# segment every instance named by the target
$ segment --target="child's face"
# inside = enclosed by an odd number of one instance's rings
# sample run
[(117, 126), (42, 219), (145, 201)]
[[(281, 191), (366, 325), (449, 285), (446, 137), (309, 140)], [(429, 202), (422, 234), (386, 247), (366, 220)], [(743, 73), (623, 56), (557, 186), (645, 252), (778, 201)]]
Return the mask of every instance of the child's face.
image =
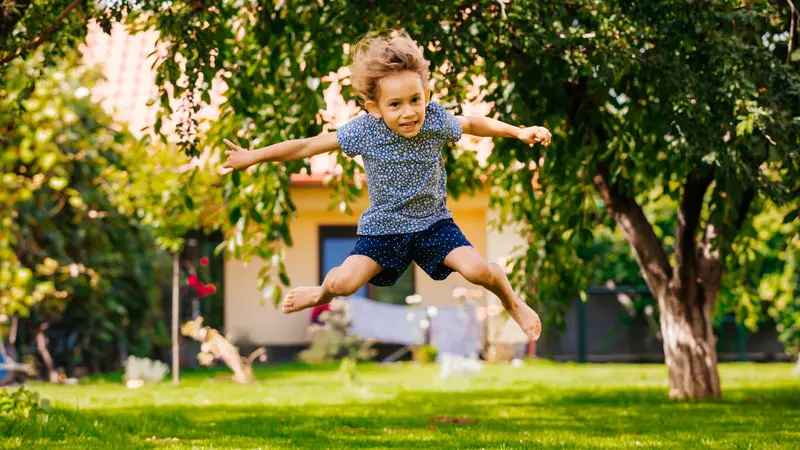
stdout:
[(431, 92), (423, 87), (422, 80), (419, 74), (409, 71), (405, 71), (384, 78), (379, 81), (378, 92), (378, 99), (366, 102), (367, 109), (373, 116), (384, 121), (391, 130), (407, 138), (411, 138), (417, 135), (425, 119), (425, 110)]

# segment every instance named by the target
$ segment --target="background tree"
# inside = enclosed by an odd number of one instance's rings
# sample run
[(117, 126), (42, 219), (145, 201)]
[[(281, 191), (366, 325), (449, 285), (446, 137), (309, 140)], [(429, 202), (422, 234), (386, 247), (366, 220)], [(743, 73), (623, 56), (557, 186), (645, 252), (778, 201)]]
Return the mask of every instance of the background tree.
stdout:
[[(56, 367), (81, 364), (95, 370), (118, 369), (129, 353), (148, 354), (164, 333), (156, 317), (159, 295), (155, 273), (163, 263), (148, 230), (112, 205), (115, 189), (125, 189), (127, 185), (111, 186), (108, 180), (129, 170), (124, 157), (125, 149), (135, 146), (135, 138), (111, 120), (88, 96), (98, 74), (76, 63), (77, 55), (69, 54), (59, 65), (41, 70), (42, 55), (14, 61), (7, 72), (0, 98), (0, 141), (2, 145), (0, 197), (0, 314), (22, 319), (14, 337), (28, 343), (39, 356), (51, 380), (57, 381)], [(42, 71), (34, 89), (16, 110), (11, 105), (26, 88), (31, 73)]]
[[(235, 20), (236, 44), (216, 46), (223, 70), (242, 75), (229, 77), (230, 126), (220, 123), (219, 136), (230, 135), (248, 121), (259, 126), (243, 128), (244, 139), (258, 146), (319, 131), (313, 106), (318, 78), (348, 61), (339, 47), (367, 31), (402, 25), (428, 49), (434, 68), (447, 68), (436, 82), (436, 91), (455, 101), (466, 95), (462, 88), (474, 73), (485, 74), (500, 117), (514, 123), (548, 125), (560, 139), (543, 154), (512, 141), (500, 142), (486, 164), (492, 202), (531, 230), (530, 248), (516, 263), (515, 280), (523, 294), (553, 303), (565, 287), (586, 284), (576, 247), (591, 240), (591, 230), (606, 212), (621, 230), (659, 306), (666, 361), (670, 371), (670, 394), (676, 398), (720, 396), (712, 316), (735, 236), (767, 200), (781, 206), (797, 196), (798, 176), (797, 141), (798, 83), (784, 46), (771, 45), (790, 25), (791, 11), (768, 2), (750, 2), (744, 7), (728, 2), (638, 2), (502, 3), (488, 2), (444, 2), (414, 11), (366, 2), (293, 4), (293, 8), (259, 9)], [(641, 207), (661, 195), (678, 204), (671, 257)], [(480, 170), (469, 156), (447, 149), (448, 167), (453, 175), (450, 191), (459, 194)], [(300, 166), (263, 166), (254, 169), (245, 184), (273, 190), (288, 172), (299, 170)], [(271, 217), (256, 213), (259, 205), (271, 200), (229, 194), (227, 199), (272, 225), (268, 230), (282, 230), (284, 220), (275, 209)], [(339, 186), (347, 187), (355, 169), (345, 164)], [(533, 177), (538, 175), (542, 188), (534, 189)], [(230, 193), (235, 193), (236, 179), (229, 179)], [(269, 237), (287, 239), (283, 232)]]
[[(500, 118), (512, 123), (548, 125), (556, 137), (546, 153), (501, 140), (483, 168), (472, 155), (449, 146), (445, 151), (451, 191), (456, 196), (480, 186), (479, 175), (484, 173), (493, 204), (529, 230), (529, 245), (514, 265), (515, 284), (529, 301), (546, 302), (548, 311), (561, 312), (574, 292), (564, 292), (589, 281), (577, 249), (591, 242), (594, 226), (611, 218), (625, 237), (644, 279), (658, 302), (672, 397), (695, 398), (720, 395), (711, 315), (723, 301), (743, 299), (718, 296), (726, 268), (746, 247), (739, 234), (770, 201), (781, 212), (798, 196), (798, 80), (790, 48), (795, 41), (796, 15), (787, 5), (761, 0), (742, 3), (721, 0), (640, 2), (621, 0), (607, 2), (447, 1), (414, 8), (364, 0), (280, 2), (274, 5), (212, 1), (188, 3), (138, 2), (126, 19), (133, 30), (156, 28), (167, 45), (167, 54), (158, 67), (163, 113), (170, 114), (169, 96), (183, 100), (182, 143), (189, 154), (208, 153), (210, 162), (219, 157), (221, 138), (234, 137), (254, 147), (321, 132), (322, 78), (349, 62), (344, 48), (365, 32), (402, 26), (423, 44), (437, 72), (433, 82), (446, 107), (456, 109), (474, 75), (486, 75), (489, 96)], [(225, 227), (229, 254), (246, 260), (256, 255), (271, 263), (261, 275), (265, 298), (280, 298), (280, 284), (288, 284), (279, 246), (292, 243), (287, 227), (295, 211), (288, 192), (291, 175), (309, 167), (303, 161), (289, 164), (262, 164), (243, 174), (236, 172), (222, 177), (228, 219)], [(229, 86), (219, 119), (205, 132), (198, 129), (193, 113), (208, 99), (209, 81), (219, 75)], [(673, 236), (658, 236), (645, 212), (647, 204), (664, 198), (675, 202)], [(360, 194), (355, 163), (340, 156), (341, 172), (333, 177), (337, 206)], [(119, 17), (124, 5), (112, 7), (103, 17)]]

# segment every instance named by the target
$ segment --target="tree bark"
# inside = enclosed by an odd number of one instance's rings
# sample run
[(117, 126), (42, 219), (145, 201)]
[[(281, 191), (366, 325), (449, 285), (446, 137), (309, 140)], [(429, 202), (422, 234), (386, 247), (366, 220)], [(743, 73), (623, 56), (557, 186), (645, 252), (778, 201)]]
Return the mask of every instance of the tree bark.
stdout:
[(659, 299), (662, 335), (665, 359), (669, 375), (669, 396), (674, 399), (688, 399), (717, 398), (721, 396), (721, 389), (717, 366), (716, 340), (711, 319), (714, 299), (707, 299), (703, 290), (698, 290), (698, 295), (693, 298), (682, 297), (672, 290), (663, 298)]
[(664, 298), (659, 300), (664, 351), (670, 379), (670, 397), (678, 399), (717, 398), (721, 396), (721, 390), (717, 367), (716, 338), (712, 323), (713, 306), (721, 283), (722, 266), (720, 260), (703, 259), (709, 248), (704, 238), (702, 246), (698, 247), (697, 236), (700, 225), (700, 216), (706, 192), (714, 179), (713, 169), (701, 176), (698, 169), (694, 168), (690, 172), (684, 185), (683, 198), (679, 207), (676, 230), (675, 261), (675, 270)]
[[(697, 235), (700, 228), (700, 217), (706, 191), (714, 180), (713, 169), (704, 173), (696, 168), (690, 171), (685, 182), (682, 202), (678, 211), (678, 223), (676, 231), (675, 264), (673, 268), (662, 244), (635, 198), (611, 178), (609, 161), (599, 160), (596, 164), (596, 173), (591, 181), (629, 244), (645, 281), (658, 303), (665, 358), (669, 373), (670, 398), (685, 399), (717, 398), (721, 395), (717, 365), (716, 340), (711, 319), (715, 299), (721, 283), (722, 266), (718, 251), (712, 251), (709, 244), (714, 234), (713, 226), (707, 227), (703, 245), (698, 246)], [(569, 118), (576, 127), (583, 123), (595, 123), (594, 134), (601, 149), (609, 139), (600, 121), (591, 116), (599, 114), (589, 94), (586, 80), (582, 79), (577, 84), (568, 86), (573, 100)]]
[[(597, 189), (631, 247), (645, 280), (658, 303), (665, 359), (669, 373), (670, 397), (676, 399), (718, 398), (721, 394), (717, 366), (716, 341), (711, 318), (721, 275), (721, 266), (718, 260), (712, 265), (707, 260), (702, 267), (697, 245), (697, 234), (703, 196), (712, 179), (710, 175), (700, 179), (693, 170), (686, 183), (683, 201), (678, 213), (678, 224), (676, 232), (675, 270), (670, 264), (662, 245), (635, 199), (625, 195), (611, 183), (605, 169), (601, 168), (593, 180)], [(708, 279), (708, 284), (703, 284), (704, 278)]]
[(174, 386), (179, 384), (179, 308), (179, 289), (180, 285), (179, 281), (180, 267), (180, 252), (173, 253), (173, 280), (172, 303), (172, 316), (171, 320), (172, 330), (172, 378)]
[(669, 374), (669, 396), (675, 399), (686, 399), (715, 398), (721, 395), (720, 384), (717, 369), (716, 340), (712, 325), (711, 316), (718, 286), (708, 292), (699, 284), (696, 240), (702, 196), (709, 183), (697, 179), (687, 183), (688, 194), (680, 208), (676, 244), (676, 270), (672, 269), (662, 245), (655, 235), (640, 206), (633, 198), (627, 197), (610, 182), (602, 167), (593, 182), (631, 247), (647, 285), (657, 300), (660, 313), (660, 321), (665, 359)]
[(48, 341), (44, 333), (48, 327), (48, 323), (42, 323), (37, 329), (35, 339), (37, 349), (45, 365), (45, 367), (48, 373), (48, 378), (51, 383), (59, 383), (59, 375), (55, 368), (53, 360), (47, 347)]

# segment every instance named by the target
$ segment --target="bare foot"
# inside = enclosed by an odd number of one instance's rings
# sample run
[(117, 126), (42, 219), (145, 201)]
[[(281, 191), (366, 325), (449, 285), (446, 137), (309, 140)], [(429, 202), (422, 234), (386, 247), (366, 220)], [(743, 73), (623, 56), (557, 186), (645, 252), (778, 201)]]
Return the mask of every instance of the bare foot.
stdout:
[(299, 287), (289, 292), (282, 303), (282, 313), (288, 314), (312, 307), (319, 306), (330, 302), (332, 299), (324, 296), (322, 286), (315, 287)]
[(517, 299), (515, 303), (515, 307), (510, 310), (509, 313), (513, 319), (517, 322), (523, 331), (531, 341), (537, 341), (541, 335), (542, 327), (541, 321), (537, 313), (525, 303)]

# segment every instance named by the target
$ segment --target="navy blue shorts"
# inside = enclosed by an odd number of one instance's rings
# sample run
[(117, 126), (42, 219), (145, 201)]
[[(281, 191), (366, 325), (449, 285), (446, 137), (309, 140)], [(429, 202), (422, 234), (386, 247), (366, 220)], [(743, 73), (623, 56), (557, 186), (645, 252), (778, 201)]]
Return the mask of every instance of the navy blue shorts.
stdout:
[(435, 223), (426, 230), (412, 233), (369, 236), (361, 235), (350, 255), (365, 255), (383, 266), (383, 270), (369, 281), (374, 286), (393, 286), (413, 261), (418, 265), (434, 280), (444, 280), (454, 271), (443, 264), (445, 258), (453, 250), (459, 247), (472, 246), (452, 219), (443, 219)]

